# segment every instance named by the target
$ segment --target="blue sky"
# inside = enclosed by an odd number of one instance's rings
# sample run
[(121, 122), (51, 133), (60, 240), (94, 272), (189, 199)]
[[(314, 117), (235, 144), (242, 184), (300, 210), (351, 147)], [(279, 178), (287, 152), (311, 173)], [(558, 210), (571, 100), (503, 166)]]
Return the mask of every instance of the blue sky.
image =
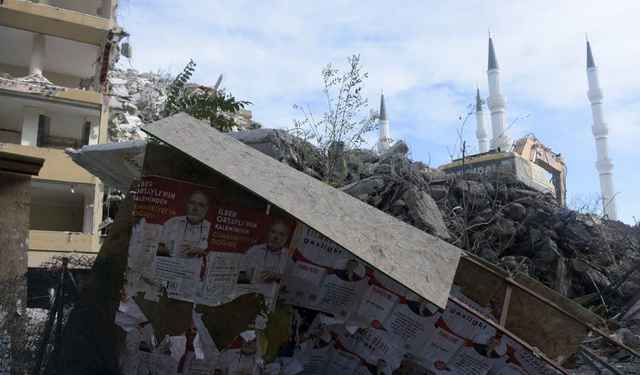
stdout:
[[(508, 134), (512, 139), (532, 133), (548, 146), (564, 155), (568, 168), (567, 188), (570, 202), (575, 195), (591, 195), (599, 190), (595, 144), (591, 131), (592, 120), (587, 91), (585, 32), (589, 35), (604, 94), (604, 115), (610, 129), (609, 140), (610, 153), (615, 162), (614, 175), (620, 220), (630, 224), (640, 217), (640, 198), (637, 193), (640, 132), (640, 21), (640, 3), (631, 1), (405, 1), (401, 2), (361, 1), (228, 1), (196, 0), (172, 1), (120, 0), (119, 23), (132, 33), (130, 41), (134, 48), (133, 60), (121, 60), (121, 67), (148, 71), (169, 70), (176, 74), (192, 58), (198, 65), (192, 81), (212, 86), (220, 73), (226, 75), (222, 86), (239, 99), (251, 101), (255, 120), (270, 128), (290, 128), (294, 117), (302, 117), (292, 108), (293, 104), (318, 103), (322, 94), (321, 69), (330, 61), (335, 67), (346, 69), (348, 55), (359, 54), (369, 77), (364, 93), (378, 110), (380, 87), (384, 86), (392, 139), (404, 139), (411, 147), (412, 157), (436, 167), (451, 160), (447, 148), (453, 148), (467, 105), (474, 102), (476, 82), (480, 81), (481, 95), (487, 97), (487, 27), (491, 28), (502, 75), (503, 92), (507, 97), (507, 122), (522, 114), (525, 118), (514, 123)], [(465, 127), (467, 144), (476, 145), (475, 119), (471, 118)], [(314, 112), (322, 113), (325, 108), (317, 107)], [(490, 119), (487, 111), (486, 121), (490, 130)]]

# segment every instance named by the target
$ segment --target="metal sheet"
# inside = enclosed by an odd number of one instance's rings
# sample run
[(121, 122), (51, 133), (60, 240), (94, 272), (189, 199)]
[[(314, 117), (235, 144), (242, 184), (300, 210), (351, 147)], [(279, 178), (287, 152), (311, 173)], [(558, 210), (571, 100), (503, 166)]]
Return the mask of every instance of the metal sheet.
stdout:
[(448, 296), (460, 255), (459, 249), (420, 230), (398, 220), (358, 200), (265, 155), (214, 129), (209, 125), (182, 113), (145, 126), (143, 130), (171, 146), (185, 153), (291, 215), (334, 241), (367, 262), (441, 308), (446, 306)]

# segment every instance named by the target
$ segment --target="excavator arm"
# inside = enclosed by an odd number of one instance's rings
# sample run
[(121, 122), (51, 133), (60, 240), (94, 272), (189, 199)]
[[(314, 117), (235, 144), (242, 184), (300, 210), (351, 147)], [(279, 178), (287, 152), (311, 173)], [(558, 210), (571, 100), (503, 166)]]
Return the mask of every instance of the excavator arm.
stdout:
[(562, 155), (543, 145), (532, 133), (528, 135), (518, 139), (514, 142), (512, 151), (519, 154), (527, 160), (541, 167), (552, 175), (552, 182), (555, 188), (557, 201), (561, 204), (566, 205), (566, 167)]

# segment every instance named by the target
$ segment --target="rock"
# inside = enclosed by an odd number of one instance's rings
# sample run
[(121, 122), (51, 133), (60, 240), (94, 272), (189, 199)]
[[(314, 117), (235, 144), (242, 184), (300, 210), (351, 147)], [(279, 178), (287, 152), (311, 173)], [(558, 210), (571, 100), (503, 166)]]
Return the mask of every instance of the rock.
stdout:
[(355, 150), (349, 150), (345, 155), (347, 165), (350, 169), (354, 170), (358, 170), (361, 165), (366, 164), (372, 164), (378, 162), (379, 158), (372, 150), (366, 149), (359, 149)]
[(402, 163), (404, 159), (404, 157), (400, 155), (394, 154), (384, 154), (380, 159), (378, 163), (378, 164), (383, 165), (393, 165)]
[(534, 249), (535, 253), (546, 263), (550, 263), (554, 261), (558, 258), (560, 254), (557, 247), (556, 243), (552, 239), (548, 238), (544, 238)]
[(502, 184), (495, 190), (496, 196), (500, 199), (504, 201), (508, 200), (508, 189), (506, 185)]
[(392, 215), (397, 216), (403, 213), (404, 209), (405, 209), (406, 205), (404, 201), (400, 199), (399, 199), (394, 202), (394, 203), (389, 209), (389, 211)]
[(503, 240), (507, 240), (514, 236), (516, 232), (516, 229), (514, 225), (514, 222), (510, 219), (503, 217), (499, 219), (498, 224), (498, 233), (499, 237)]
[(482, 248), (478, 254), (480, 257), (492, 263), (496, 263), (498, 258), (496, 253), (492, 250), (488, 248)]
[(536, 243), (542, 239), (542, 234), (539, 230), (532, 228), (530, 228), (529, 231), (529, 235), (532, 245), (536, 244)]
[(357, 171), (357, 173), (361, 178), (365, 178), (369, 177), (373, 175), (374, 171), (373, 167), (371, 163), (365, 163), (359, 167)]
[(450, 239), (450, 235), (445, 224), (437, 205), (431, 197), (423, 191), (418, 191), (414, 188), (410, 188), (404, 194), (403, 199), (409, 209), (409, 215), (413, 218), (416, 227), (426, 230), (432, 234), (446, 240)]
[(505, 268), (511, 272), (515, 271), (518, 267), (518, 262), (515, 258), (514, 256), (507, 256), (500, 259), (500, 264)]
[(495, 191), (494, 187), (491, 183), (487, 182), (486, 184), (485, 182), (485, 188), (487, 192), (487, 194), (492, 195), (493, 195)]
[(409, 152), (409, 148), (407, 144), (402, 140), (398, 140), (387, 150), (384, 152), (383, 157), (394, 154), (402, 156), (406, 155)]
[(535, 222), (540, 223), (547, 222), (549, 217), (548, 213), (541, 209), (536, 209), (532, 217)]
[(513, 220), (517, 221), (521, 221), (526, 218), (527, 214), (527, 210), (522, 204), (518, 203), (512, 203), (512, 204), (508, 206), (508, 214)]
[(486, 187), (484, 185), (474, 181), (470, 181), (456, 180), (452, 188), (453, 192), (459, 197), (463, 197), (463, 194), (468, 197), (486, 197), (487, 193)]
[(429, 193), (434, 200), (439, 201), (447, 197), (449, 193), (448, 189), (444, 186), (439, 185), (429, 186)]
[(589, 270), (589, 266), (585, 263), (577, 258), (573, 258), (572, 260), (571, 258), (571, 263), (573, 270), (577, 273), (581, 274), (585, 273)]
[(394, 172), (394, 168), (393, 165), (387, 164), (377, 164), (374, 169), (375, 173), (382, 174), (391, 174)]
[(588, 245), (591, 243), (592, 239), (591, 235), (587, 231), (585, 227), (581, 224), (577, 222), (570, 222), (566, 227), (564, 233), (565, 237), (570, 241), (575, 244), (583, 244)]
[(422, 162), (418, 161), (411, 164), (411, 168), (417, 172), (421, 173), (425, 172), (429, 172), (429, 166), (426, 164)]
[(616, 333), (617, 336), (621, 339), (623, 343), (629, 346), (634, 349), (636, 349), (640, 348), (640, 336), (637, 335), (632, 332), (627, 328), (620, 328)]
[(539, 257), (535, 257), (532, 259), (537, 270), (541, 271), (542, 272), (548, 272), (551, 268), (550, 264), (546, 262)]
[(384, 180), (380, 178), (371, 177), (371, 178), (364, 179), (345, 186), (339, 189), (340, 190), (357, 198), (363, 200), (368, 196), (372, 195), (381, 190), (384, 186)]

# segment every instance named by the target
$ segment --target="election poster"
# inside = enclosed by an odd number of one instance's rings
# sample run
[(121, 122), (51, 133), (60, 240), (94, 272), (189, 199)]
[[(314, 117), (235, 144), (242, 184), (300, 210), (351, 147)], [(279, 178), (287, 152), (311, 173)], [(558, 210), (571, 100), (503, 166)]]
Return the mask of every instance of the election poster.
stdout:
[(370, 327), (373, 329), (379, 330), (383, 328), (387, 319), (398, 303), (402, 302), (404, 298), (402, 294), (406, 292), (406, 288), (403, 287), (398, 283), (379, 272), (367, 267), (368, 278), (366, 287), (362, 292), (358, 301), (355, 305), (348, 320), (350, 324), (357, 325), (363, 327)]
[(293, 253), (285, 271), (286, 276), (281, 287), (280, 296), (285, 303), (312, 309), (334, 315), (338, 318), (346, 321), (352, 308), (357, 302), (362, 291), (366, 288), (368, 279), (365, 263), (318, 232), (309, 227), (301, 225), (293, 249)]
[(399, 367), (403, 356), (402, 352), (393, 347), (374, 331), (366, 328), (358, 328), (353, 326), (338, 325), (329, 327), (332, 336), (335, 341), (336, 352), (327, 372), (331, 374), (344, 372), (359, 375), (375, 374), (379, 373), (389, 375)]
[(295, 222), (249, 210), (227, 205), (216, 205), (215, 210), (214, 224), (212, 228), (210, 246), (205, 258), (203, 276), (204, 284), (196, 302), (208, 305), (216, 305), (228, 302), (243, 294), (250, 293), (259, 293), (264, 295), (268, 306), (273, 304), (289, 254), (288, 246), (295, 231)]
[(299, 375), (319, 375), (326, 374), (330, 363), (333, 359), (336, 352), (335, 341), (329, 330), (328, 326), (335, 321), (321, 313), (316, 316), (303, 337), (301, 337), (300, 342), (293, 354), (293, 358), (299, 361), (303, 368)]
[(210, 246), (209, 239), (214, 212), (213, 207), (217, 194), (217, 189), (156, 176), (144, 176), (134, 197), (133, 217), (139, 221), (133, 230), (129, 251), (129, 263), (130, 271), (127, 276), (128, 283), (136, 289), (146, 291), (148, 299), (158, 299), (164, 289), (169, 297), (193, 302), (196, 290), (201, 286), (200, 272), (203, 265), (203, 258)]
[(220, 355), (221, 375), (235, 375), (258, 374), (262, 364), (262, 348), (259, 342), (259, 338), (253, 330), (239, 334), (234, 340)]
[(389, 318), (385, 321), (383, 330), (381, 334), (393, 345), (403, 349), (414, 358), (420, 360), (425, 360), (427, 356), (424, 350), (436, 329), (435, 323), (442, 315), (436, 307), (417, 295), (411, 292), (404, 292), (408, 293), (400, 299), (390, 314)]
[(539, 358), (534, 356), (524, 349), (512, 339), (505, 337), (504, 340), (507, 347), (507, 356), (503, 357), (503, 360), (498, 363), (493, 365), (487, 374), (492, 375), (555, 375), (560, 374), (555, 370)]
[[(483, 374), (500, 358), (506, 354), (506, 346), (503, 342), (501, 337), (494, 328), (456, 304), (450, 301), (445, 310), (435, 323), (435, 330), (428, 341), (424, 351), (419, 358), (425, 358), (426, 362), (435, 373), (448, 374), (460, 370), (460, 374), (470, 375)], [(451, 294), (483, 314), (489, 319), (496, 321), (494, 317), (484, 308), (460, 293), (459, 288), (453, 288)]]

